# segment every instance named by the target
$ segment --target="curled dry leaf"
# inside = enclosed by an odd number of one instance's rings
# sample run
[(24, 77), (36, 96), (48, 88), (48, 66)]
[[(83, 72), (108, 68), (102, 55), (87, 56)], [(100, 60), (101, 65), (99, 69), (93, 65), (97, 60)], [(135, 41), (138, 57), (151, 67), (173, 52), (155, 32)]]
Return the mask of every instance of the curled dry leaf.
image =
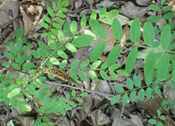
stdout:
[(38, 2), (34, 2), (34, 4), (31, 0), (31, 2), (27, 1), (29, 2), (23, 2), (23, 3), (20, 7), (20, 11), (23, 17), (23, 20), (25, 32), (27, 34), (31, 32), (34, 28), (40, 21), (43, 10), (43, 8), (39, 1)]
[(169, 0), (169, 4), (167, 5), (171, 6), (173, 11), (175, 12), (175, 0)]
[(120, 43), (120, 45), (123, 49), (125, 46), (126, 42), (128, 38), (129, 33), (129, 29), (128, 25), (126, 25), (124, 26), (124, 30)]

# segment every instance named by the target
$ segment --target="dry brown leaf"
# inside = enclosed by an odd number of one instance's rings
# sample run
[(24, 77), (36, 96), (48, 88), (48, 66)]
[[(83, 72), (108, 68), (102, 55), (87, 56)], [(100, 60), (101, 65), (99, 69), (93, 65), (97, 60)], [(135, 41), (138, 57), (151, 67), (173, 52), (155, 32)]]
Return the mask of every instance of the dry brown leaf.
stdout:
[(175, 11), (175, 0), (169, 0), (169, 4), (167, 5), (171, 6), (173, 11)]
[(29, 33), (32, 29), (33, 27), (33, 22), (32, 21), (28, 16), (22, 7), (20, 7), (20, 11), (22, 15), (23, 19), (24, 26), (25, 34)]
[(126, 42), (128, 38), (129, 33), (129, 29), (128, 25), (126, 25), (124, 26), (124, 30), (120, 43), (120, 45), (123, 49), (125, 46)]

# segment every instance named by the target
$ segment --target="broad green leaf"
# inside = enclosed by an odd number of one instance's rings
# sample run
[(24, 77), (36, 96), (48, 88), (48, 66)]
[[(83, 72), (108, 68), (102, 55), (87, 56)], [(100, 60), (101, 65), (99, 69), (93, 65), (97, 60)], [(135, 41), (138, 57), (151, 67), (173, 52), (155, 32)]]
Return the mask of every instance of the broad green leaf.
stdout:
[(156, 64), (157, 71), (156, 72), (156, 80), (159, 81), (163, 81), (167, 79), (168, 79), (169, 75), (169, 66), (170, 64), (169, 59), (169, 55), (167, 54), (161, 54), (159, 57), (159, 59)]
[(18, 95), (19, 93), (20, 95), (21, 89), (22, 88), (16, 88), (14, 89), (7, 94), (8, 99), (9, 98), (12, 98)]
[(154, 90), (150, 87), (148, 87), (145, 92), (146, 97), (149, 99), (153, 97), (153, 92)]
[(128, 89), (132, 90), (134, 86), (133, 81), (129, 78), (130, 79), (126, 79), (128, 80), (126, 81)]
[(144, 76), (146, 84), (149, 85), (153, 82), (154, 74), (154, 72), (155, 68), (154, 70), (155, 65), (158, 55), (156, 53), (152, 52), (150, 52), (147, 56), (144, 61)]
[(79, 69), (79, 65), (80, 61), (78, 59), (74, 59), (71, 64), (70, 75), (73, 80), (77, 81), (78, 79)]
[(140, 30), (141, 26), (140, 28), (140, 23), (138, 19), (136, 19), (131, 23), (130, 34), (130, 40), (135, 43), (138, 42), (139, 42), (141, 35), (141, 31)]
[(122, 97), (122, 103), (125, 105), (129, 103), (129, 98), (127, 93), (125, 93)]
[(102, 62), (101, 60), (99, 60), (95, 61), (91, 66), (91, 69), (94, 70), (95, 70), (99, 67)]
[(135, 102), (137, 101), (137, 95), (135, 90), (134, 90), (130, 93), (129, 97), (130, 101)]
[(111, 66), (113, 63), (114, 65), (120, 53), (120, 47), (117, 45), (113, 47), (111, 51), (107, 57), (107, 58), (105, 62), (106, 62), (108, 66)]
[(155, 31), (153, 26), (151, 22), (146, 22), (143, 27), (143, 34), (144, 42), (148, 45), (152, 45), (153, 41), (154, 43), (155, 35)]
[(58, 50), (57, 53), (58, 56), (64, 59), (67, 59), (68, 57), (66, 53), (62, 50)]
[(77, 51), (76, 47), (72, 44), (71, 43), (67, 43), (65, 46), (67, 49), (73, 53), (77, 52)]
[(87, 81), (88, 79), (87, 72), (85, 71), (79, 71), (79, 76), (81, 81)]
[(70, 25), (70, 29), (72, 33), (76, 33), (78, 29), (78, 25), (76, 21), (72, 21)]
[(148, 123), (153, 125), (157, 124), (157, 120), (154, 119), (152, 118), (148, 120)]
[(122, 25), (120, 23), (117, 19), (114, 19), (112, 25), (112, 32), (116, 40), (120, 41), (123, 33), (122, 29)]
[(105, 80), (109, 80), (110, 78), (105, 70), (100, 69), (100, 73), (101, 77)]
[(87, 19), (85, 15), (83, 16), (82, 17), (80, 21), (80, 26), (83, 27), (81, 28), (86, 27), (87, 23)]
[(165, 25), (162, 27), (160, 39), (160, 43), (162, 47), (162, 48), (167, 49), (169, 46), (172, 40), (171, 27), (168, 23), (167, 25)]
[(89, 56), (91, 61), (95, 61), (95, 60), (99, 59), (105, 48), (105, 45), (107, 45), (103, 42), (101, 42), (97, 44), (95, 48), (91, 51)]
[(133, 78), (133, 82), (135, 87), (140, 88), (141, 88), (142, 85), (141, 80), (139, 75), (134, 75)]
[(97, 36), (100, 38), (106, 38), (107, 34), (107, 32), (105, 28), (96, 20), (90, 20), (90, 25), (92, 30), (96, 35)]
[(80, 48), (89, 46), (93, 40), (93, 37), (92, 37), (88, 35), (82, 35), (80, 36), (79, 36), (73, 40), (73, 42), (72, 43), (76, 46), (74, 47)]
[(145, 93), (144, 89), (140, 89), (142, 90), (139, 90), (138, 94), (137, 98), (138, 96), (138, 100), (143, 101), (145, 100)]
[(175, 61), (173, 61), (172, 70), (172, 79), (175, 83)]
[(94, 9), (91, 13), (90, 18), (90, 20), (96, 20), (97, 16), (97, 14), (95, 10)]
[(147, 20), (153, 23), (155, 23), (159, 21), (162, 17), (160, 16), (151, 16), (147, 18)]
[(60, 63), (58, 59), (54, 57), (50, 57), (49, 60), (50, 63), (54, 65), (59, 65)]
[(127, 59), (126, 64), (125, 71), (126, 69), (127, 73), (131, 73), (135, 65), (136, 60), (138, 53), (138, 52), (137, 48), (133, 48), (129, 54)]
[(112, 96), (111, 99), (111, 105), (113, 105), (117, 103), (120, 103), (120, 95), (114, 95), (116, 96)]
[(157, 4), (152, 4), (149, 6), (149, 10), (155, 11), (156, 12), (161, 10), (160, 6)]
[(55, 14), (53, 9), (50, 7), (47, 8), (47, 10), (50, 17), (51, 15), (51, 17), (55, 15), (53, 14)]
[(162, 90), (161, 92), (160, 86), (156, 86), (155, 88), (154, 86), (154, 92), (160, 96), (162, 95)]
[(96, 80), (97, 79), (97, 75), (95, 71), (91, 70), (89, 72), (89, 76), (92, 80)]
[(124, 87), (120, 84), (116, 84), (115, 89), (116, 92), (122, 94), (120, 93), (124, 93)]

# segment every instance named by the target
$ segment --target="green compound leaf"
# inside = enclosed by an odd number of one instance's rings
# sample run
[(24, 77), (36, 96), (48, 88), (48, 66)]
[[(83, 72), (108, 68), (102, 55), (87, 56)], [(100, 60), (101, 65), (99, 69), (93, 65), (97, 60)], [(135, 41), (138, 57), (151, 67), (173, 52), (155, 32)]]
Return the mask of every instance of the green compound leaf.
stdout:
[(115, 87), (115, 91), (120, 94), (123, 93), (124, 93), (124, 88), (121, 84), (117, 84)]
[(86, 47), (90, 45), (93, 40), (93, 37), (92, 37), (88, 35), (82, 35), (80, 36), (79, 36), (72, 41), (74, 42), (72, 42), (75, 47), (80, 48)]
[(162, 48), (167, 49), (169, 46), (172, 40), (171, 27), (168, 23), (167, 25), (163, 26), (162, 31), (161, 29), (160, 43), (162, 47)]
[(77, 81), (78, 80), (79, 66), (80, 61), (78, 59), (74, 59), (71, 64), (70, 75), (73, 80)]
[(112, 32), (116, 40), (120, 41), (123, 33), (122, 29), (122, 25), (120, 23), (117, 19), (114, 19), (112, 25)]
[(103, 26), (96, 20), (90, 20), (90, 25), (93, 32), (100, 38), (106, 38), (107, 34), (107, 32)]
[(169, 71), (170, 61), (169, 63), (170, 59), (169, 61), (169, 55), (167, 54), (162, 54), (158, 57), (160, 57), (156, 64), (157, 71), (156, 72), (156, 79), (159, 83), (159, 81), (163, 81), (167, 79), (168, 79), (169, 75)]
[(128, 89), (132, 90), (134, 87), (133, 81), (129, 78), (130, 79), (126, 79), (128, 80), (126, 81)]
[(97, 44), (95, 48), (91, 51), (89, 56), (91, 61), (95, 61), (95, 60), (99, 59), (105, 48), (105, 45), (107, 45), (103, 42), (101, 42)]
[(117, 59), (120, 54), (120, 49), (119, 45), (115, 45), (117, 46), (113, 47), (106, 60), (107, 61), (105, 61), (108, 66), (111, 66), (113, 63), (114, 65)]
[(127, 73), (131, 73), (135, 65), (136, 60), (138, 53), (138, 52), (137, 48), (133, 48), (129, 54), (126, 62), (126, 68), (125, 69)]
[(144, 42), (148, 45), (153, 45), (153, 44), (155, 37), (155, 30), (151, 22), (146, 22), (143, 27), (143, 34)]
[(147, 56), (144, 61), (144, 76), (146, 84), (149, 85), (153, 82), (154, 74), (154, 68), (157, 58), (158, 55), (156, 53), (152, 52), (150, 52)]
[(140, 27), (141, 29), (140, 24), (140, 23), (138, 19), (136, 19), (132, 22), (130, 30), (130, 40), (134, 43), (135, 43), (139, 42), (141, 35)]

